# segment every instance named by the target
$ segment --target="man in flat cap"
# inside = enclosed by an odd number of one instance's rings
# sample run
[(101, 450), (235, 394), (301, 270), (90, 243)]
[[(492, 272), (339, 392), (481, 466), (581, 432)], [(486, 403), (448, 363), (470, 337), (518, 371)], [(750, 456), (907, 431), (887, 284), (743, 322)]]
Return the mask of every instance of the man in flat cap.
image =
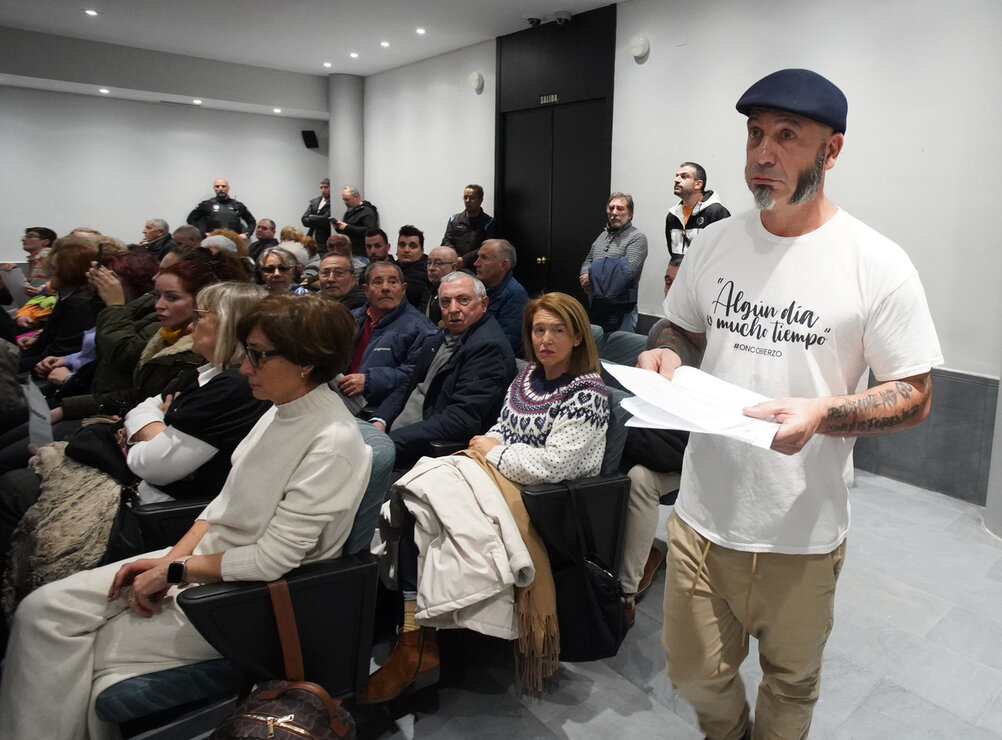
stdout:
[[(759, 209), (714, 223), (700, 233), (699, 247), (687, 255), (664, 305), (669, 324), (655, 349), (641, 355), (638, 364), (670, 378), (677, 367), (687, 364), (773, 399), (744, 409), (745, 415), (778, 423), (771, 451), (715, 435), (692, 434), (685, 455), (679, 495), (668, 526), (669, 547), (663, 636), (669, 677), (679, 693), (695, 707), (702, 731), (712, 740), (807, 737), (819, 690), (823, 649), (833, 624), (834, 590), (845, 552), (854, 438), (905, 429), (924, 420), (931, 402), (930, 370), (943, 360), (919, 277), (902, 249), (831, 203), (824, 195), (825, 174), (834, 166), (844, 143), (847, 107), (845, 95), (828, 80), (809, 70), (792, 69), (773, 73), (748, 88), (736, 106), (747, 117), (746, 180)], [(756, 636), (763, 670), (753, 728), (738, 668), (748, 651), (748, 635)], [(878, 384), (856, 393), (869, 368)]]
[(330, 213), (331, 204), (330, 199), (330, 178), (323, 178), (319, 184), (320, 195), (316, 198), (310, 200), (308, 206), (301, 219), (302, 225), (308, 229), (308, 236), (313, 237), (318, 245), (325, 245), (331, 234)]

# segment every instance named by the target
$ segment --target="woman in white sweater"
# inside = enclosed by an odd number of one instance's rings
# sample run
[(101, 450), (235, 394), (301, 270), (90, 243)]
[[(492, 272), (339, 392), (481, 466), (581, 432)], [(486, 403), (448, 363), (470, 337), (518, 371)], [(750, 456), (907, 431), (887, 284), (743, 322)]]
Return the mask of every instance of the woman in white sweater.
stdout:
[(232, 470), (220, 494), (204, 511), (188, 533), (172, 548), (135, 560), (86, 571), (38, 589), (22, 602), (12, 620), (12, 632), (0, 687), (0, 712), (4, 737), (93, 738), (116, 737), (118, 731), (95, 717), (93, 701), (104, 688), (128, 678), (219, 656), (192, 627), (171, 596), (183, 585), (236, 580), (274, 580), (300, 564), (339, 556), (369, 476), (371, 452), (362, 441), (354, 419), (326, 383), (348, 364), (355, 324), (342, 305), (312, 297), (273, 296), (262, 301), (242, 319), (237, 330), (247, 355), (241, 367), (255, 396), (274, 403), (234, 452)]

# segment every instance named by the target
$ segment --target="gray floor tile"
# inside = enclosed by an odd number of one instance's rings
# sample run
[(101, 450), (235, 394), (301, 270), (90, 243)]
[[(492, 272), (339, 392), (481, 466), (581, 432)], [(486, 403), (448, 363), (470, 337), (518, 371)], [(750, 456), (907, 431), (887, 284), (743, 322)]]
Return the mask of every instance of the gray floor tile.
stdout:
[[(812, 740), (896, 740), (904, 737), (943, 740), (1002, 740), (1002, 541), (983, 529), (980, 507), (857, 470), (857, 483), (851, 494), (853, 517), (846, 563), (837, 590), (834, 628), (826, 650), (821, 689), (811, 733)], [(509, 664), (474, 665), (438, 691), (436, 697), (366, 737), (397, 740), (413, 738), (568, 738), (572, 739), (654, 737), (684, 740), (701, 738), (693, 708), (673, 691), (666, 673), (661, 643), (663, 570), (637, 610), (637, 620), (617, 656), (608, 660), (562, 666), (555, 691), (535, 700), (514, 695)], [(754, 703), (761, 672), (754, 638), (740, 671), (750, 703)], [(657, 537), (665, 538), (664, 526), (671, 509), (661, 506)]]
[[(833, 740), (895, 740), (902, 737), (911, 740), (998, 740), (998, 735), (990, 731), (964, 722), (949, 712), (922, 699), (890, 681), (881, 681), (847, 720), (827, 737)], [(812, 738), (825, 738), (826, 736), (812, 734)]]

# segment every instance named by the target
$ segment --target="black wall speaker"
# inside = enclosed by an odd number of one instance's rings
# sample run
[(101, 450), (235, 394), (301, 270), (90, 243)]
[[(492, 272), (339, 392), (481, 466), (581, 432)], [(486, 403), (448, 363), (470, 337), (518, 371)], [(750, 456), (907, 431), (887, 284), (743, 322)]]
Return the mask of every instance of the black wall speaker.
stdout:
[(301, 133), (304, 145), (309, 149), (315, 149), (319, 148), (319, 142), (315, 130), (302, 130)]

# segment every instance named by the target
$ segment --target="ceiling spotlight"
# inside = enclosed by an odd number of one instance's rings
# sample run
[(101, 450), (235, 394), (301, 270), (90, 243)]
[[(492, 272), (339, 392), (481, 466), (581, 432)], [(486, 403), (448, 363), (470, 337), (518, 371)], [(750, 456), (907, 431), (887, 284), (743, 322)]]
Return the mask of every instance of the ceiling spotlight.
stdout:
[(201, 105), (203, 101), (200, 99), (193, 99), (192, 102), (195, 105)]
[(99, 15), (99, 11), (92, 9), (85, 9), (84, 11), (86, 15), (90, 16), (91, 17), (95, 17)]
[(380, 45), (384, 48), (386, 48), (390, 46), (390, 43), (387, 41), (382, 41)]
[(359, 57), (357, 56), (359, 56), (357, 52), (351, 52), (349, 55), (349, 56), (354, 59)]
[(332, 67), (332, 63), (330, 62), (324, 62), (323, 65), (326, 68), (330, 68)]
[(424, 35), (427, 31), (423, 28), (417, 28), (415, 32), (419, 35)]
[(282, 110), (281, 108), (274, 108), (273, 111), (274, 113), (279, 114), (283, 111)]
[(99, 93), (104, 94), (109, 94), (110, 92), (110, 90), (106, 88), (100, 88), (99, 91)]

